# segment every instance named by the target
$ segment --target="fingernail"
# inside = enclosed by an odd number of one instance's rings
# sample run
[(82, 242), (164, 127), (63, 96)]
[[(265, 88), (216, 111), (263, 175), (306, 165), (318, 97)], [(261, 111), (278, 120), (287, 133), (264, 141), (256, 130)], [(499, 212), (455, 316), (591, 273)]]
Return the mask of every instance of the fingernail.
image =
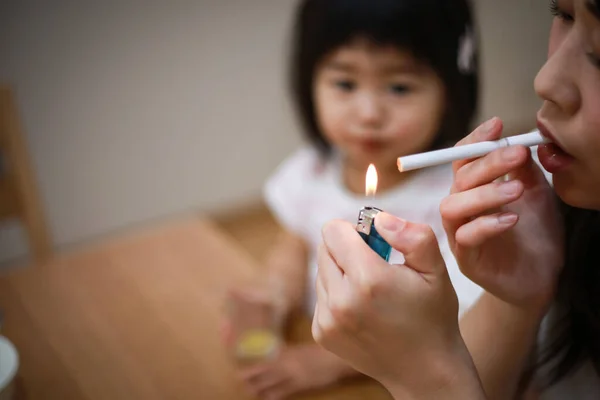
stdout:
[(512, 225), (517, 221), (518, 217), (518, 215), (513, 213), (507, 213), (500, 215), (498, 218), (499, 223), (503, 225)]
[(514, 161), (518, 158), (520, 150), (518, 147), (510, 146), (503, 150), (502, 156), (504, 160), (510, 162)]
[(406, 221), (396, 217), (390, 214), (382, 213), (377, 216), (378, 225), (383, 229), (389, 232), (398, 232), (402, 230), (406, 225)]
[(495, 126), (495, 118), (491, 118), (483, 124), (482, 129), (480, 133), (480, 137), (483, 138), (487, 138)]
[(519, 192), (521, 184), (519, 181), (510, 181), (504, 183), (500, 186), (500, 190), (506, 195), (511, 196), (515, 195)]

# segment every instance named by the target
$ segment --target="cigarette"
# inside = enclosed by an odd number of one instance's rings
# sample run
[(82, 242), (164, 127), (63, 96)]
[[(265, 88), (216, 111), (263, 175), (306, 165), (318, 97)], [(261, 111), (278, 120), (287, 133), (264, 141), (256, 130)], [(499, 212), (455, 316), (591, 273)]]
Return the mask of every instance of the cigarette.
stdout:
[(507, 137), (494, 141), (488, 141), (465, 145), (439, 150), (411, 155), (403, 157), (399, 157), (397, 161), (398, 169), (402, 172), (439, 165), (452, 162), (459, 160), (479, 157), (489, 153), (500, 148), (516, 145), (520, 145), (530, 147), (550, 142), (550, 139), (542, 135), (537, 129), (531, 132), (519, 135)]

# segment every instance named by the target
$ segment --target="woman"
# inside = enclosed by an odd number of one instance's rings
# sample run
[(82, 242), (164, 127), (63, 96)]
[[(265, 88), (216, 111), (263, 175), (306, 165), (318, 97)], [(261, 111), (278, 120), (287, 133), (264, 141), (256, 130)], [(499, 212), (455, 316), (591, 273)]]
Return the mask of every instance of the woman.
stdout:
[[(455, 162), (453, 191), (442, 203), (440, 209), (450, 244), (463, 272), (487, 291), (475, 306), (457, 323), (457, 300), (431, 229), (383, 213), (376, 221), (377, 230), (406, 258), (405, 264), (391, 268), (364, 244), (351, 225), (337, 220), (325, 225), (319, 258), (318, 299), (313, 325), (313, 335), (321, 345), (348, 361), (352, 366), (382, 382), (395, 398), (452, 399), (516, 398), (524, 389), (532, 398), (600, 398), (600, 252), (597, 248), (600, 238), (600, 82), (600, 0), (553, 0), (550, 7), (555, 16), (550, 35), (549, 58), (535, 80), (535, 90), (544, 101), (538, 115), (539, 129), (555, 143), (538, 148), (538, 157), (545, 170), (553, 174), (553, 187), (549, 186), (526, 147), (502, 148), (479, 159)], [(493, 118), (464, 139), (461, 144), (496, 139), (501, 135), (502, 123)]]

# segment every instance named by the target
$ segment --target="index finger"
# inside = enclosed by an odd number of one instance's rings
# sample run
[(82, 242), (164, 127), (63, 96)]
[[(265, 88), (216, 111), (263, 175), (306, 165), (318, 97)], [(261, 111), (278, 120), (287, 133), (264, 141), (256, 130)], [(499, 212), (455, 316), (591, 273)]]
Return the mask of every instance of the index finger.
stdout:
[[(479, 142), (499, 139), (502, 133), (503, 127), (502, 121), (498, 117), (493, 117), (477, 127), (474, 131), (456, 143), (455, 147)], [(452, 163), (452, 168), (454, 174), (462, 167), (472, 161), (472, 159), (466, 159), (462, 160), (459, 160)]]
[(329, 291), (331, 285), (334, 285), (341, 280), (343, 276), (343, 272), (339, 266), (338, 266), (333, 258), (324, 244), (319, 245), (317, 257), (318, 269), (317, 273), (318, 277), (317, 282), (320, 281), (325, 291)]

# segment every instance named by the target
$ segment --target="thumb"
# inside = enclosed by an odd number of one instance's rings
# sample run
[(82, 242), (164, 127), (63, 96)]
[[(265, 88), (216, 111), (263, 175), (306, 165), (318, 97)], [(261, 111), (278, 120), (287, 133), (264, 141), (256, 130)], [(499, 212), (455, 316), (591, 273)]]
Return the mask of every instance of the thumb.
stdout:
[(419, 273), (425, 275), (437, 275), (446, 273), (445, 264), (440, 252), (437, 239), (433, 231), (430, 226), (423, 224), (418, 224), (409, 222), (384, 212), (380, 212), (375, 219), (375, 226), (380, 235), (395, 249), (403, 254), (405, 259), (405, 265)]

